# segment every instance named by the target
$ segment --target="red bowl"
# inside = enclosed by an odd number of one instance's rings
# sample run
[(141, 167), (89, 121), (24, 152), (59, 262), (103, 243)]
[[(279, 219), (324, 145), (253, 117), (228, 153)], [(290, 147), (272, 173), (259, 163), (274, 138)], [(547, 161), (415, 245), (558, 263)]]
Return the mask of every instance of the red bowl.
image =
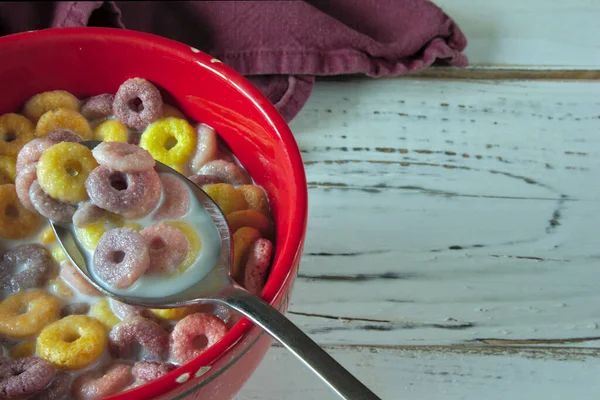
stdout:
[[(40, 92), (59, 89), (67, 90), (80, 98), (103, 93), (115, 93), (121, 83), (130, 77), (144, 77), (162, 88), (166, 99), (194, 120), (204, 122), (214, 127), (258, 183), (267, 191), (272, 207), (276, 229), (276, 250), (270, 276), (261, 296), (282, 312), (287, 309), (291, 288), (296, 276), (306, 230), (307, 214), (307, 189), (304, 168), (298, 147), (288, 126), (268, 100), (243, 77), (216, 59), (186, 45), (157, 36), (127, 30), (96, 28), (68, 28), (36, 31), (0, 37), (0, 114), (16, 111), (32, 95)], [(136, 398), (179, 399), (185, 398), (228, 399), (235, 395), (257, 367), (271, 344), (270, 337), (244, 318), (219, 342), (191, 362), (163, 377), (112, 399)]]

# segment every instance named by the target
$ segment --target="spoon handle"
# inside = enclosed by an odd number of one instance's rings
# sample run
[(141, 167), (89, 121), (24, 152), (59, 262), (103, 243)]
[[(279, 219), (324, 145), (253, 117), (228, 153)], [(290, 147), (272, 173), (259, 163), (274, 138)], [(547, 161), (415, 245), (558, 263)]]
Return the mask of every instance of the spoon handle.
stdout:
[(239, 312), (259, 326), (282, 344), (332, 388), (342, 399), (351, 400), (381, 400), (303, 332), (280, 312), (257, 297), (240, 288), (234, 288), (223, 301), (232, 308)]

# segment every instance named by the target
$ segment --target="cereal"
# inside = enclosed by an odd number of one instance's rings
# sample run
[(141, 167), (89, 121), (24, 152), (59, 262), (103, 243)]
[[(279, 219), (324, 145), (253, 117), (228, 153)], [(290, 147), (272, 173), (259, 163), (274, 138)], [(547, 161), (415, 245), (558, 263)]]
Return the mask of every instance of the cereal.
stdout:
[(60, 246), (55, 246), (52, 250), (52, 255), (55, 260), (60, 263), (67, 260), (67, 258), (65, 254)]
[(30, 400), (61, 400), (65, 398), (69, 391), (71, 383), (71, 378), (69, 374), (62, 371), (58, 371), (55, 375), (50, 385), (44, 388), (44, 390), (34, 395)]
[(211, 184), (224, 183), (219, 178), (213, 175), (190, 175), (192, 176), (188, 176), (188, 179), (198, 186), (201, 187), (204, 185)]
[(250, 177), (246, 171), (234, 163), (222, 160), (215, 160), (207, 163), (198, 170), (199, 175), (200, 174), (214, 175), (226, 183), (233, 185), (246, 185), (251, 183)]
[(6, 156), (0, 155), (0, 185), (10, 183), (14, 183), (16, 178), (16, 157)]
[(171, 321), (176, 321), (180, 320), (188, 315), (192, 314), (199, 311), (201, 307), (195, 306), (190, 306), (188, 307), (182, 307), (167, 309), (152, 309), (150, 310), (152, 314), (161, 319)]
[(61, 263), (60, 268), (60, 272), (59, 274), (62, 279), (80, 294), (91, 296), (101, 296), (102, 294), (99, 290), (94, 287), (70, 262), (66, 261)]
[(102, 299), (96, 303), (92, 306), (90, 311), (90, 315), (98, 320), (109, 330), (121, 321), (116, 317), (111, 308), (107, 299)]
[(232, 265), (232, 276), (239, 282), (243, 281), (243, 262), (250, 246), (261, 237), (259, 231), (250, 227), (242, 227), (233, 234), (233, 243), (234, 255)]
[(26, 341), (18, 344), (10, 348), (9, 352), (9, 356), (13, 359), (15, 359), (34, 356), (35, 352), (35, 342)]
[[(25, 244), (13, 248), (5, 253), (0, 263), (0, 280), (4, 289), (13, 292), (33, 288), (40, 288), (46, 285), (52, 273), (56, 270), (57, 266), (51, 255), (44, 246), (37, 244)], [(20, 269), (20, 273), (16, 271)]]
[(116, 142), (104, 142), (95, 147), (92, 153), (100, 165), (104, 166), (114, 171), (127, 172), (139, 172), (153, 168), (156, 162), (148, 151), (132, 144)]
[(107, 341), (106, 332), (102, 324), (94, 318), (82, 315), (69, 315), (49, 325), (42, 330), (37, 339), (36, 346), (38, 355), (43, 358), (51, 362), (56, 368), (63, 369), (72, 370), (84, 368), (94, 362), (101, 356)]
[(46, 150), (40, 159), (37, 168), (38, 181), (42, 189), (52, 197), (57, 200), (65, 202), (79, 202), (87, 200), (88, 196), (86, 191), (85, 182), (90, 174), (98, 165), (91, 152), (88, 148), (81, 144), (69, 142), (63, 142), (55, 145)]
[[(63, 318), (69, 315), (84, 315), (88, 313), (90, 309), (90, 305), (85, 302), (79, 302), (77, 303), (71, 303), (66, 305), (61, 308), (60, 313), (60, 317)], [(93, 316), (98, 319), (98, 316), (92, 315)]]
[(29, 195), (31, 203), (37, 212), (43, 216), (55, 222), (67, 223), (71, 223), (74, 215), (77, 209), (76, 205), (59, 201), (52, 198), (42, 189), (38, 181), (34, 181), (30, 187), (29, 191)]
[(22, 239), (32, 234), (38, 227), (40, 223), (40, 217), (23, 207), (17, 196), (15, 185), (11, 184), (0, 185), (0, 238), (11, 239)]
[(37, 162), (32, 164), (28, 165), (21, 170), (20, 169), (15, 182), (15, 188), (17, 196), (22, 206), (30, 212), (37, 213), (36, 209), (31, 202), (29, 194), (30, 189), (33, 183), (37, 181)]
[(79, 135), (67, 130), (63, 129), (59, 129), (52, 132), (45, 136), (44, 139), (52, 140), (55, 144), (63, 142), (71, 142), (78, 143), (82, 141), (82, 137)]
[(263, 237), (269, 236), (271, 231), (271, 222), (265, 215), (257, 211), (251, 210), (240, 210), (227, 215), (227, 220), (232, 234), (242, 227), (251, 227), (257, 229)]
[(102, 236), (107, 230), (107, 228), (118, 227), (123, 226), (123, 221), (118, 217), (112, 214), (106, 213), (105, 216), (101, 217), (98, 221), (90, 224), (84, 227), (80, 227), (76, 228), (77, 237), (84, 247), (90, 250), (94, 250), (96, 247), (98, 242)]
[(0, 335), (4, 335), (11, 338), (24, 338), (35, 334), (58, 317), (60, 304), (58, 299), (40, 290), (27, 291), (19, 292), (8, 297), (0, 303)]
[(260, 187), (253, 185), (242, 185), (237, 187), (237, 191), (241, 193), (246, 201), (249, 209), (259, 212), (268, 217), (270, 217), (269, 204), (265, 191)]
[(248, 250), (248, 259), (244, 268), (244, 286), (246, 290), (253, 294), (258, 295), (264, 286), (266, 279), (268, 269), (270, 264), (273, 246), (271, 242), (268, 239), (260, 238), (253, 243)]
[(38, 162), (40, 158), (45, 151), (56, 143), (48, 138), (38, 138), (32, 140), (23, 146), (17, 155), (16, 168), (19, 173), (25, 168), (30, 165)]
[(81, 113), (85, 118), (89, 120), (93, 120), (107, 117), (112, 114), (112, 108), (114, 97), (114, 95), (110, 94), (103, 94), (94, 96), (87, 99), (81, 107)]
[(134, 306), (123, 303), (118, 301), (111, 298), (109, 301), (112, 310), (115, 315), (122, 320), (132, 316), (141, 316), (148, 317), (149, 315), (148, 309), (138, 306)]
[(126, 125), (137, 130), (142, 130), (152, 123), (156, 121), (162, 116), (163, 108), (163, 101), (160, 93), (154, 85), (145, 79), (139, 78), (133, 78), (124, 82), (119, 88), (115, 96), (112, 109), (115, 117)]
[(189, 166), (192, 172), (197, 173), (207, 163), (216, 159), (218, 155), (218, 141), (216, 131), (207, 125), (203, 124), (199, 124), (197, 128), (197, 140), (195, 153), (192, 158)]
[(76, 227), (81, 228), (88, 226), (98, 221), (103, 218), (106, 214), (106, 210), (100, 208), (94, 204), (90, 201), (80, 202), (74, 214), (72, 219), (73, 223)]
[(43, 137), (57, 130), (68, 130), (78, 135), (84, 140), (88, 140), (92, 139), (92, 130), (88, 122), (81, 114), (76, 111), (62, 108), (51, 110), (43, 114), (38, 121), (35, 128), (35, 135), (38, 137)]
[(116, 288), (121, 289), (130, 287), (139, 277), (145, 273), (149, 266), (149, 248), (143, 237), (137, 232), (128, 228), (116, 228), (105, 233), (98, 243), (93, 256), (93, 264), (94, 272), (98, 277), (109, 285)]
[(177, 167), (186, 163), (194, 151), (196, 143), (196, 132), (190, 124), (186, 120), (170, 117), (160, 120), (150, 125), (143, 133), (140, 140), (140, 146), (149, 151), (152, 156), (157, 160), (171, 167)]
[(25, 104), (23, 108), (23, 114), (28, 118), (35, 123), (39, 120), (42, 115), (49, 111), (59, 109), (61, 108), (71, 110), (76, 112), (79, 111), (80, 105), (78, 99), (67, 91), (59, 90), (54, 91), (50, 91), (37, 94), (30, 98)]
[(182, 231), (175, 227), (164, 224), (156, 224), (145, 228), (140, 232), (147, 244), (149, 249), (150, 262), (146, 274), (158, 274), (171, 273), (176, 270), (185, 259), (187, 255), (189, 244), (187, 237)]
[(134, 377), (141, 380), (147, 381), (151, 381), (159, 378), (169, 373), (177, 368), (177, 366), (170, 363), (156, 362), (140, 361), (135, 363), (131, 371)]
[(51, 364), (44, 360), (36, 357), (27, 357), (5, 362), (0, 364), (0, 398), (23, 398), (28, 396), (41, 390), (49, 384), (53, 378), (55, 371)]
[(154, 220), (171, 219), (177, 219), (182, 217), (189, 212), (190, 204), (190, 194), (187, 185), (179, 178), (169, 174), (159, 174), (162, 183), (163, 191), (163, 199), (162, 203), (157, 210), (154, 216)]
[(94, 129), (93, 134), (93, 139), (96, 140), (106, 142), (118, 142), (127, 143), (129, 135), (129, 131), (127, 127), (121, 122), (117, 120), (111, 119), (105, 121), (101, 123)]
[(71, 392), (76, 400), (92, 400), (101, 399), (110, 396), (119, 392), (126, 388), (133, 380), (131, 373), (132, 366), (121, 363), (116, 363), (99, 370), (88, 372), (78, 377), (73, 383)]
[(146, 171), (125, 173), (124, 172), (112, 171), (108, 168), (103, 166), (99, 166), (90, 174), (85, 184), (91, 201), (99, 207), (104, 209), (124, 216), (127, 218), (139, 218), (144, 216), (151, 212), (156, 206), (160, 200), (161, 183), (158, 174), (152, 168)]
[(40, 236), (40, 242), (45, 245), (51, 244), (55, 242), (56, 242), (56, 237), (51, 227), (49, 225), (42, 233)]
[(57, 296), (61, 298), (66, 299), (72, 298), (75, 294), (73, 290), (69, 285), (67, 285), (63, 279), (59, 277), (56, 277), (49, 282), (49, 291), (51, 291)]
[(162, 117), (164, 118), (171, 117), (183, 119), (186, 119), (185, 115), (178, 109), (175, 107), (169, 104), (165, 103), (163, 103), (163, 112)]
[(109, 334), (109, 348), (112, 354), (117, 357), (127, 359), (135, 355), (132, 350), (133, 345), (136, 341), (142, 348), (142, 355), (141, 359), (156, 360), (162, 360), (167, 356), (169, 343), (169, 335), (159, 324), (146, 318), (139, 316), (132, 316), (122, 321), (113, 327)]
[(0, 115), (0, 155), (4, 155), (16, 157), (18, 153), (25, 144), (34, 138), (34, 126), (28, 119), (20, 115), (12, 113)]
[(194, 264), (198, 257), (200, 253), (202, 244), (198, 235), (194, 228), (188, 224), (182, 221), (172, 221), (164, 223), (177, 228), (183, 232), (186, 236), (188, 240), (189, 245), (186, 258), (181, 264), (177, 271), (181, 272), (187, 270), (190, 266)]
[(206, 185), (202, 188), (215, 202), (226, 216), (233, 212), (243, 210), (248, 208), (248, 205), (243, 195), (234, 188), (231, 184), (222, 183), (220, 184), (212, 184)]
[[(170, 350), (171, 358), (176, 362), (180, 364), (184, 364), (192, 360), (198, 356), (221, 339), (227, 333), (227, 328), (221, 320), (211, 314), (203, 313), (197, 313), (188, 316), (177, 323), (174, 328), (170, 338)], [(198, 338), (206, 338), (206, 344), (200, 347), (196, 346), (195, 342)]]

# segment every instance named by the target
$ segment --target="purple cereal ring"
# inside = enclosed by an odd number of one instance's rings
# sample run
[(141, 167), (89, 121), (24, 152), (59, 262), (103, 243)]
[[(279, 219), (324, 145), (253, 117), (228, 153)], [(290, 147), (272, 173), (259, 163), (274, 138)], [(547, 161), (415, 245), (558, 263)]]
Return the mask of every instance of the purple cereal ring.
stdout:
[(45, 138), (52, 140), (55, 144), (63, 142), (82, 142), (82, 137), (70, 131), (62, 129), (59, 129), (48, 134)]
[[(176, 324), (170, 338), (170, 351), (171, 357), (177, 364), (185, 364), (195, 358), (221, 339), (227, 333), (227, 327), (221, 320), (213, 315), (205, 313), (196, 313), (185, 317)], [(197, 338), (206, 338), (206, 343), (199, 347), (196, 343)]]
[(56, 373), (50, 385), (43, 390), (33, 396), (28, 400), (61, 400), (65, 398), (69, 391), (71, 383), (71, 378), (69, 374), (65, 372), (60, 371)]
[(74, 303), (68, 304), (62, 307), (60, 311), (60, 317), (63, 318), (69, 315), (83, 315), (87, 314), (90, 308), (90, 304), (83, 302)]
[(166, 224), (155, 224), (143, 229), (140, 233), (148, 245), (150, 258), (150, 263), (146, 274), (169, 273), (174, 271), (186, 258), (189, 246), (189, 242), (185, 234), (177, 228)]
[(0, 398), (19, 398), (28, 396), (45, 388), (53, 379), (55, 372), (54, 367), (47, 361), (43, 359), (35, 357), (28, 357), (0, 363)]
[(69, 285), (79, 293), (84, 295), (93, 296), (100, 296), (103, 294), (98, 290), (90, 283), (83, 276), (71, 263), (67, 261), (63, 261), (60, 266), (60, 271), (59, 276)]
[(126, 388), (133, 380), (131, 373), (132, 366), (121, 363), (116, 363), (99, 370), (88, 372), (75, 379), (71, 388), (71, 392), (75, 399), (80, 400), (92, 400), (101, 399), (117, 393)]
[(88, 120), (93, 120), (102, 118), (107, 117), (112, 114), (112, 108), (114, 97), (114, 95), (110, 94), (103, 94), (94, 96), (87, 99), (81, 107), (80, 113)]
[(155, 166), (155, 161), (151, 154), (146, 150), (138, 146), (126, 143), (116, 142), (103, 142), (94, 148), (92, 152), (98, 163), (112, 170), (123, 172), (138, 172), (150, 169)]
[(189, 166), (192, 172), (198, 173), (199, 169), (207, 163), (216, 159), (219, 152), (217, 135), (215, 130), (209, 126), (204, 124), (199, 124), (197, 128), (197, 140), (196, 151), (190, 162)]
[(198, 186), (201, 187), (204, 185), (208, 184), (212, 184), (223, 183), (223, 181), (217, 177), (213, 175), (190, 175), (192, 176), (188, 176), (188, 179)]
[(79, 204), (73, 216), (73, 224), (77, 227), (81, 228), (87, 226), (96, 222), (102, 218), (106, 214), (106, 210), (100, 208), (94, 204), (90, 201), (86, 201)]
[(134, 364), (132, 369), (132, 373), (135, 378), (140, 380), (147, 381), (151, 381), (159, 378), (169, 373), (177, 368), (175, 364), (159, 362), (139, 361)]
[(116, 118), (129, 127), (138, 130), (143, 130), (150, 124), (160, 119), (162, 115), (163, 101), (160, 92), (153, 84), (146, 80), (141, 78), (133, 78), (124, 82), (119, 88), (115, 96), (113, 104), (113, 112)]
[(97, 166), (89, 175), (85, 183), (86, 189), (91, 201), (99, 207), (114, 213), (123, 215), (127, 218), (139, 218), (145, 216), (155, 208), (160, 199), (161, 183), (157, 173), (152, 169), (140, 172), (128, 173), (113, 171), (104, 166)]
[(165, 359), (168, 353), (169, 341), (169, 335), (159, 324), (146, 318), (139, 316), (133, 316), (122, 321), (113, 327), (109, 334), (109, 349), (112, 355), (120, 358), (127, 359), (133, 356), (137, 356), (132, 350), (132, 346), (136, 341), (143, 349), (142, 359), (154, 360), (157, 361)]
[(149, 251), (147, 243), (141, 235), (133, 229), (127, 228), (116, 228), (104, 233), (98, 243), (93, 256), (93, 269), (95, 274), (102, 280), (112, 287), (120, 289), (128, 288), (141, 276), (146, 272), (149, 266)]
[(206, 164), (199, 170), (199, 174), (206, 175), (213, 175), (221, 179), (224, 183), (228, 183), (235, 186), (250, 184), (251, 182), (250, 178), (247, 172), (234, 163), (222, 160), (214, 160)]
[(154, 216), (154, 220), (171, 219), (179, 219), (189, 212), (190, 204), (190, 194), (187, 185), (179, 178), (170, 174), (159, 174), (162, 183), (163, 191), (163, 199), (162, 203), (159, 207)]
[(15, 187), (17, 195), (21, 204), (28, 210), (32, 212), (37, 212), (36, 208), (35, 208), (31, 202), (29, 193), (32, 185), (37, 179), (37, 167), (38, 163), (36, 162), (27, 165), (18, 172), (15, 181)]
[(22, 147), (17, 156), (16, 165), (16, 170), (19, 172), (26, 168), (27, 166), (38, 162), (40, 158), (45, 151), (56, 143), (46, 137), (42, 138), (35, 139), (29, 142)]
[(268, 239), (260, 238), (251, 245), (247, 253), (248, 260), (245, 266), (245, 270), (244, 285), (247, 291), (258, 296), (264, 286), (267, 275), (267, 271), (270, 265), (273, 246), (271, 242)]
[(111, 308), (113, 312), (119, 319), (123, 320), (133, 316), (140, 316), (147, 317), (151, 314), (147, 308), (139, 306), (135, 306), (120, 302), (111, 298), (110, 297), (109, 301)]
[(42, 189), (37, 180), (30, 185), (29, 193), (30, 201), (37, 212), (43, 216), (55, 222), (71, 223), (74, 215), (77, 209), (76, 205), (59, 201), (52, 198)]
[[(27, 289), (36, 288), (40, 288), (46, 285), (50, 277), (57, 270), (57, 265), (55, 260), (45, 247), (39, 244), (25, 244), (16, 247), (6, 252), (0, 262), (0, 281), (5, 289), (14, 292)], [(18, 269), (22, 269), (20, 273), (14, 274)]]

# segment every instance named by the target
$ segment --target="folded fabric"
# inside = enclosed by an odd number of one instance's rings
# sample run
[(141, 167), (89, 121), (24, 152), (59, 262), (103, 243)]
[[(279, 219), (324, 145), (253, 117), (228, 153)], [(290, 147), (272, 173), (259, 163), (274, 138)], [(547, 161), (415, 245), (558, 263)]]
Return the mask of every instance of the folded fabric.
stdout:
[(372, 77), (403, 75), (435, 64), (458, 66), (465, 66), (468, 60), (462, 52), (466, 46), (466, 38), (456, 24), (439, 8), (428, 0), (329, 0), (325, 1), (212, 1), (108, 2), (0, 3), (0, 35), (47, 27), (112, 26), (153, 33), (185, 43), (211, 54), (246, 76), (268, 97), (288, 121), (294, 117), (308, 99), (317, 76), (352, 74), (362, 74)]

